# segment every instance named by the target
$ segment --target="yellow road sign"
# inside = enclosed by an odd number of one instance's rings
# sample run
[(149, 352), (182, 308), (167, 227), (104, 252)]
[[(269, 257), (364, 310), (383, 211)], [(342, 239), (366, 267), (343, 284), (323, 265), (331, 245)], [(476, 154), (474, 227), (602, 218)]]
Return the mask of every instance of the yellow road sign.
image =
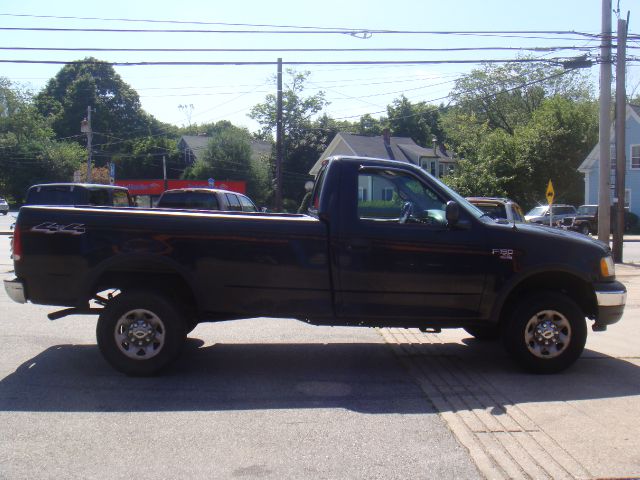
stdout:
[(549, 205), (551, 205), (553, 202), (555, 194), (552, 182), (553, 181), (549, 180), (546, 192), (546, 197)]

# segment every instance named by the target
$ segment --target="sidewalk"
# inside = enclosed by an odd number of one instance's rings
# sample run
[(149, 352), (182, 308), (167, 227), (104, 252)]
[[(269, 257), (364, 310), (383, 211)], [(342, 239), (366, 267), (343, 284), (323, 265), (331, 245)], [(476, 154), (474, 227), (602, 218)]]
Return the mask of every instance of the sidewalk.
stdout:
[(579, 361), (567, 371), (556, 375), (531, 375), (518, 370), (497, 343), (478, 342), (461, 329), (447, 330), (440, 334), (425, 334), (415, 329), (380, 329), (382, 335), (459, 440), (469, 451), (481, 472), (489, 479), (542, 478), (556, 479), (593, 478), (636, 478), (640, 477), (640, 411), (640, 326), (640, 265), (620, 264), (615, 266), (618, 279), (627, 285), (628, 298), (624, 316), (619, 323), (600, 333), (589, 332), (586, 349)]

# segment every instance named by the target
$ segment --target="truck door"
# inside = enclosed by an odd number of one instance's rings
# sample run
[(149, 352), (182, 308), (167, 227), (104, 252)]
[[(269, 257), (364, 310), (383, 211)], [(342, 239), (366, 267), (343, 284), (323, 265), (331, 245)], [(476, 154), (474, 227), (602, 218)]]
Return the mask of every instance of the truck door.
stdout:
[(468, 318), (477, 316), (485, 283), (488, 258), (482, 226), (470, 219), (466, 212), (461, 211), (461, 227), (448, 228), (445, 216), (446, 194), (412, 171), (385, 167), (365, 167), (342, 172), (342, 207), (336, 259), (338, 269), (337, 310), (339, 316), (373, 321), (377, 318), (415, 319), (439, 319)]

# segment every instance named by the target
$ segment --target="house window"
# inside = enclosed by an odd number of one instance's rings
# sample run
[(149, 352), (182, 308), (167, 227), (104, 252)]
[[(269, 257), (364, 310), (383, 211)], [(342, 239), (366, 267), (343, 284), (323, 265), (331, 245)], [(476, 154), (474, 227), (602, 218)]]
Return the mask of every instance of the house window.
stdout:
[(382, 200), (387, 201), (392, 201), (394, 192), (396, 190), (393, 188), (383, 188), (381, 192)]
[(630, 208), (631, 198), (631, 189), (625, 189), (625, 208)]
[(364, 202), (369, 200), (368, 197), (368, 193), (367, 189), (363, 187), (359, 187), (358, 190), (358, 198), (359, 202)]
[(631, 168), (634, 169), (640, 169), (640, 145), (631, 145)]

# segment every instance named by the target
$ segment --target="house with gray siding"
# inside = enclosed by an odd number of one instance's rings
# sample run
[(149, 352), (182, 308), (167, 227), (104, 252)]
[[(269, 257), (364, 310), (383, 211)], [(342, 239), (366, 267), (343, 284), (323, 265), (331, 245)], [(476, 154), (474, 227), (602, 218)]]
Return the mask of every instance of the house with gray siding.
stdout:
[[(625, 131), (626, 139), (625, 151), (626, 155), (625, 191), (625, 207), (635, 214), (640, 214), (640, 106), (634, 105), (627, 105), (626, 112), (626, 127)], [(584, 204), (598, 204), (599, 182), (599, 173), (600, 144), (597, 144), (579, 167), (578, 171), (584, 174), (585, 186)], [(611, 168), (610, 173), (611, 197), (612, 205), (614, 197), (616, 154), (615, 129), (611, 128), (610, 136)]]

